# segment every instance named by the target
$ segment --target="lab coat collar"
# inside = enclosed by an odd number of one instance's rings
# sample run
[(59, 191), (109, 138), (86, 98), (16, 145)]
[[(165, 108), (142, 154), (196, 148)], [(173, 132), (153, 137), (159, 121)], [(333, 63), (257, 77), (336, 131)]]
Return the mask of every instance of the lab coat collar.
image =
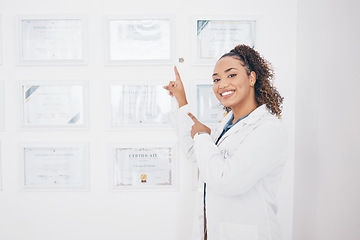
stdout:
[(257, 122), (265, 116), (265, 115), (270, 114), (270, 113), (265, 104), (263, 104), (257, 108), (252, 112), (249, 115), (249, 116), (242, 120), (243, 123), (248, 124), (253, 124)]
[[(270, 114), (265, 104), (263, 104), (255, 109), (254, 111), (250, 113), (247, 117), (236, 124), (229, 130), (226, 132), (222, 138), (226, 137), (228, 135), (236, 132), (246, 125), (251, 125), (257, 122), (265, 116), (265, 115)], [(215, 140), (219, 137), (223, 130), (226, 124), (230, 119), (233, 114), (231, 110), (225, 117), (221, 123), (220, 124), (218, 129), (217, 130), (215, 136)]]

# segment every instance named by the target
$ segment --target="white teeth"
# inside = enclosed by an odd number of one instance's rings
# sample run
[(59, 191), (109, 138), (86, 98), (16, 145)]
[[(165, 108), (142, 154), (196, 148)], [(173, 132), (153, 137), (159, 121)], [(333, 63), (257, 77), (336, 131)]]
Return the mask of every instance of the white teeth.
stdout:
[(234, 91), (227, 91), (225, 92), (224, 92), (220, 95), (225, 96), (232, 94)]

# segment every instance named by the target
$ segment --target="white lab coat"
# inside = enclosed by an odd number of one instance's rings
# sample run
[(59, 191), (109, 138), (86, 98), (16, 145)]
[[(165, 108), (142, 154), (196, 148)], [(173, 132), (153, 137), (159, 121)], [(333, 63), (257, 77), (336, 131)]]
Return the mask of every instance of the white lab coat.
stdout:
[(280, 120), (269, 112), (265, 105), (260, 106), (247, 117), (236, 124), (222, 137), (216, 147), (215, 142), (232, 115), (231, 111), (210, 135), (206, 134), (195, 135), (193, 140), (190, 135), (191, 127), (193, 123), (188, 114), (188, 104), (175, 112), (174, 116), (180, 140), (188, 158), (196, 161), (200, 173), (197, 209), (194, 225), (193, 239), (203, 239), (203, 182), (207, 183), (206, 197), (208, 240), (281, 240), (281, 234), (278, 222), (276, 218), (277, 207), (276, 198), (276, 191), (279, 185), (287, 153), (286, 137)]

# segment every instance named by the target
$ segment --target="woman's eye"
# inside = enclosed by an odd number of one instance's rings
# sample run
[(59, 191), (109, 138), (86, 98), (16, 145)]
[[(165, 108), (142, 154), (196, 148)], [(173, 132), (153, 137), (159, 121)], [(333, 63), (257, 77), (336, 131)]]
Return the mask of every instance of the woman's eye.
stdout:
[(220, 81), (220, 79), (213, 79), (213, 83)]
[(231, 78), (236, 76), (236, 74), (230, 74), (229, 77)]

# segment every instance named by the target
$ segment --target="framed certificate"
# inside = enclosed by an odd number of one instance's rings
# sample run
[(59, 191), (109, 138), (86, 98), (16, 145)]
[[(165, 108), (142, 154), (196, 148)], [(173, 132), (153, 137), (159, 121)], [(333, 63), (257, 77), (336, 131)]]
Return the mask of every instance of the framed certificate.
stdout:
[(135, 144), (131, 145), (127, 144), (117, 144), (111, 146), (111, 167), (110, 171), (111, 181), (111, 186), (113, 190), (119, 189), (120, 190), (176, 190), (177, 186), (177, 146), (173, 143), (159, 144)]
[(236, 46), (236, 45), (243, 44), (249, 45), (250, 47), (255, 48), (257, 44), (257, 28), (258, 22), (257, 18), (251, 17), (244, 18), (236, 17), (227, 17), (213, 16), (211, 17), (194, 17), (192, 23), (193, 33), (192, 31), (193, 43), (193, 57), (196, 64), (212, 65), (224, 54), (228, 52)]
[(85, 64), (87, 61), (87, 24), (85, 16), (49, 16), (38, 15), (34, 16), (18, 16), (19, 32), (19, 64), (26, 64), (44, 65), (48, 64)]
[(211, 84), (202, 84), (198, 83), (197, 85), (196, 83), (196, 111), (198, 120), (203, 123), (208, 124), (214, 124), (219, 122), (222, 120), (226, 113), (223, 106), (216, 97), (213, 91), (213, 85)]
[(174, 18), (171, 16), (134, 16), (130, 17), (120, 16), (109, 17), (105, 20), (107, 32), (106, 36), (107, 36), (106, 44), (107, 50), (107, 60), (108, 64), (123, 64), (127, 65), (152, 64), (175, 64), (175, 35)]
[(4, 110), (5, 104), (4, 105), (5, 98), (4, 93), (5, 95), (4, 86), (4, 81), (0, 80), (0, 131), (4, 130), (4, 114), (5, 108)]
[(21, 145), (20, 149), (21, 153), (21, 180), (22, 188), (28, 190), (87, 190), (89, 186), (88, 175), (89, 162), (88, 145), (87, 143), (55, 143), (51, 144), (47, 143), (26, 143)]
[(126, 125), (140, 125), (169, 126), (170, 124), (169, 116), (171, 109), (171, 98), (168, 93), (163, 87), (163, 85), (124, 85), (113, 83), (110, 86), (110, 90), (111, 120), (111, 127), (120, 127)]
[(2, 65), (2, 17), (0, 14), (0, 65)]
[(21, 87), (22, 117), (21, 127), (25, 129), (42, 128), (65, 129), (88, 129), (88, 119), (87, 98), (88, 87), (86, 83), (78, 81), (56, 83), (50, 82), (39, 82), (41, 81), (28, 83), (22, 82)]
[(1, 146), (1, 141), (0, 143), (0, 192), (2, 189), (2, 152), (1, 149), (2, 151)]

